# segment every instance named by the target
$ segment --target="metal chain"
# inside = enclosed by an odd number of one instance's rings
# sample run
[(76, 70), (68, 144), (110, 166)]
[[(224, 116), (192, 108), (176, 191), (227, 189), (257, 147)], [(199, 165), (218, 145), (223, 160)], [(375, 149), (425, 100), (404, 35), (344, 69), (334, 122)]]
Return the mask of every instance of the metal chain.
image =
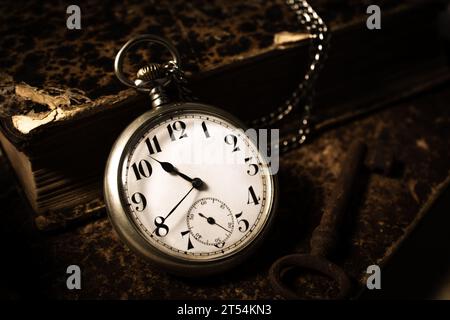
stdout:
[(188, 82), (185, 75), (183, 70), (175, 63), (173, 61), (169, 61), (165, 66), (167, 70), (172, 76), (172, 78), (175, 82), (177, 90), (178, 90), (179, 98), (182, 101), (197, 101), (199, 100), (188, 87)]
[(303, 105), (303, 114), (299, 124), (296, 134), (288, 139), (282, 139), (280, 145), (280, 152), (286, 152), (306, 142), (311, 132), (312, 127), (311, 122), (311, 114), (314, 95), (315, 83), (325, 60), (329, 42), (328, 28), (324, 22), (308, 2), (303, 0), (287, 0), (286, 3), (295, 13), (298, 21), (310, 33), (311, 43), (309, 51), (310, 59), (310, 64), (301, 82), (293, 92), (288, 100), (274, 112), (252, 123), (254, 125), (262, 126), (260, 125), (270, 126), (280, 121), (293, 111), (298, 110), (301, 105)]
[[(323, 63), (326, 58), (326, 54), (329, 43), (329, 35), (327, 26), (308, 2), (303, 0), (287, 0), (286, 3), (295, 13), (298, 21), (310, 33), (311, 44), (309, 52), (311, 62), (301, 82), (283, 105), (279, 107), (273, 112), (258, 119), (254, 120), (250, 123), (252, 127), (270, 127), (284, 119), (289, 114), (297, 110), (303, 104), (303, 114), (299, 124), (296, 134), (289, 138), (282, 138), (279, 148), (281, 152), (286, 152), (306, 142), (311, 132), (311, 114), (315, 83), (318, 77), (319, 72), (323, 66)], [(179, 90), (180, 99), (187, 101), (198, 100), (187, 87), (187, 81), (183, 71), (177, 64), (171, 62), (167, 67), (168, 72), (172, 74), (177, 87)]]

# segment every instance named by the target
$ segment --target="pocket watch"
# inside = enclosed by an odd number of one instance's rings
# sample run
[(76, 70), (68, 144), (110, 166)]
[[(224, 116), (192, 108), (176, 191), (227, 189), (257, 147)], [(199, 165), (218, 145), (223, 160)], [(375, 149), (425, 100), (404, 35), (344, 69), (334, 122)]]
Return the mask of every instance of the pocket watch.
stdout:
[[(169, 41), (154, 35), (142, 35), (129, 40), (117, 54), (114, 67), (116, 75), (123, 84), (149, 94), (152, 108), (133, 121), (120, 135), (113, 146), (107, 162), (104, 180), (104, 197), (109, 219), (121, 239), (133, 250), (164, 271), (186, 276), (202, 276), (222, 272), (236, 266), (254, 254), (267, 237), (274, 223), (279, 189), (276, 175), (272, 172), (266, 151), (259, 148), (254, 137), (246, 134), (247, 125), (220, 108), (196, 102), (187, 102), (189, 95), (177, 50)], [(278, 151), (282, 152), (305, 142), (309, 129), (310, 92), (317, 73), (326, 43), (326, 26), (306, 1), (289, 0), (287, 2), (310, 32), (315, 49), (310, 52), (312, 62), (303, 80), (286, 103), (267, 116), (252, 122), (252, 126), (272, 125), (298, 107), (303, 98), (307, 101), (297, 134), (282, 141)], [(170, 52), (172, 59), (165, 63), (151, 63), (138, 70), (136, 81), (128, 80), (123, 71), (123, 63), (126, 54), (135, 44), (147, 42), (163, 46)], [(172, 83), (178, 89), (180, 101), (171, 102), (165, 88)]]
[[(107, 163), (104, 185), (105, 202), (111, 223), (124, 242), (131, 248), (164, 270), (183, 275), (205, 275), (223, 271), (238, 264), (257, 249), (266, 236), (274, 220), (278, 189), (276, 176), (271, 173), (266, 155), (259, 150), (255, 140), (245, 134), (246, 126), (232, 115), (219, 108), (195, 102), (170, 102), (163, 88), (174, 79), (175, 69), (180, 68), (179, 55), (175, 48), (164, 39), (153, 35), (144, 35), (135, 38), (126, 43), (116, 56), (115, 69), (119, 79), (128, 85), (150, 93), (153, 108), (141, 115), (126, 128), (115, 142)], [(131, 47), (140, 42), (150, 42), (165, 46), (172, 55), (172, 60), (165, 64), (150, 64), (138, 71), (138, 79), (133, 83), (124, 76), (122, 66), (125, 54)]]

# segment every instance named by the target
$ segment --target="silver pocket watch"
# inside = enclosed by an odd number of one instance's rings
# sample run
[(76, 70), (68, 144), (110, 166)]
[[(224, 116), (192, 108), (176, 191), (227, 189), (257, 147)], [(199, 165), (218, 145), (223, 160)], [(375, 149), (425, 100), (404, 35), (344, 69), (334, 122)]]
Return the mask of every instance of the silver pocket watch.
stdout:
[[(164, 88), (172, 82), (176, 85), (181, 97), (188, 97), (178, 51), (169, 41), (153, 35), (143, 35), (128, 41), (117, 54), (115, 62), (115, 74), (124, 85), (149, 93), (152, 108), (133, 121), (122, 133), (114, 144), (107, 163), (104, 182), (104, 197), (110, 221), (122, 240), (132, 249), (163, 270), (186, 276), (201, 276), (222, 272), (239, 264), (256, 252), (266, 238), (274, 222), (279, 189), (276, 176), (272, 174), (266, 150), (259, 150), (254, 140), (245, 134), (246, 126), (233, 116), (219, 108), (195, 102), (170, 102)], [(310, 64), (302, 80), (287, 101), (268, 115), (252, 122), (252, 126), (259, 127), (273, 125), (301, 106), (304, 110), (296, 134), (282, 140), (280, 146), (279, 153), (306, 142), (310, 129), (309, 115), (311, 111), (314, 85), (324, 60), (328, 46), (328, 28), (320, 17), (306, 0), (286, 0), (287, 5), (296, 15), (299, 24), (306, 28), (311, 43), (310, 52)], [(134, 82), (127, 78), (123, 72), (124, 57), (131, 47), (143, 41), (163, 46), (170, 52), (172, 59), (164, 64), (152, 63), (140, 69)]]
[[(186, 276), (199, 276), (222, 272), (237, 265), (254, 253), (266, 237), (274, 220), (278, 190), (277, 177), (271, 173), (265, 153), (260, 152), (254, 140), (245, 134), (246, 126), (233, 116), (219, 108), (195, 102), (170, 102), (163, 88), (182, 76), (179, 54), (175, 48), (164, 39), (153, 35), (143, 35), (128, 41), (117, 54), (115, 62), (115, 72), (121, 82), (142, 91), (148, 91), (153, 107), (133, 121), (121, 134), (114, 144), (107, 163), (104, 184), (105, 201), (110, 221), (122, 240), (132, 249), (163, 270)], [(138, 79), (134, 82), (126, 78), (123, 72), (124, 57), (131, 47), (142, 42), (156, 43), (165, 47), (172, 54), (172, 60), (164, 64), (150, 64), (138, 70)]]

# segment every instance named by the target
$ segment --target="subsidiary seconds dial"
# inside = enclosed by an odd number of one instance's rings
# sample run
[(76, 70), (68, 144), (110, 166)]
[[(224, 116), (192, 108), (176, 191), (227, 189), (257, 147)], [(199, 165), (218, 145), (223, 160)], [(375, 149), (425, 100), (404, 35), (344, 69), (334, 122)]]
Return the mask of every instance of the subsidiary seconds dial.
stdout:
[(226, 204), (219, 200), (214, 198), (203, 198), (194, 203), (190, 209), (187, 216), (187, 223), (190, 233), (195, 240), (206, 245), (212, 245), (221, 248), (230, 237), (234, 230), (234, 219), (231, 211)]

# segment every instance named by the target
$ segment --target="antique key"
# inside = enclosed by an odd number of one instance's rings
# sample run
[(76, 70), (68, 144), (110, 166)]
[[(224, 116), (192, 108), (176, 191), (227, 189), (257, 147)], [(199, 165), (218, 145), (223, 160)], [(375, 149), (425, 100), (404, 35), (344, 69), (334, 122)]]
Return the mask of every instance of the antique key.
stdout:
[(355, 141), (350, 147), (346, 158), (343, 163), (341, 172), (337, 181), (335, 189), (322, 215), (320, 223), (315, 229), (310, 240), (310, 254), (293, 254), (282, 257), (273, 264), (269, 272), (269, 276), (273, 286), (280, 294), (289, 299), (297, 299), (302, 298), (284, 282), (283, 277), (287, 271), (295, 269), (303, 269), (322, 274), (336, 281), (339, 287), (339, 294), (334, 298), (342, 299), (349, 295), (351, 283), (346, 273), (338, 266), (327, 260), (327, 257), (334, 248), (338, 237), (338, 228), (342, 225), (354, 188), (359, 172), (363, 164), (364, 157), (366, 150), (366, 145), (360, 141)]

